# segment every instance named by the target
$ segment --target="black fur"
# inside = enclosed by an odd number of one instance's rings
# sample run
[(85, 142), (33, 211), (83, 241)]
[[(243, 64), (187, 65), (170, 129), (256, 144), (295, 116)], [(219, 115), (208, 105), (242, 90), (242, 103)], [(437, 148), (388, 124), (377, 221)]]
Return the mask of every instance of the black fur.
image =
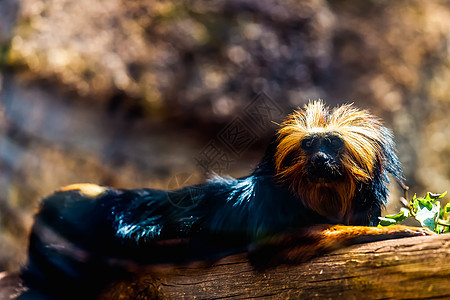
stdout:
[[(178, 263), (196, 259), (215, 259), (228, 254), (247, 251), (249, 246), (268, 237), (316, 224), (328, 224), (335, 223), (305, 207), (300, 199), (285, 185), (276, 181), (273, 158), (275, 154), (276, 142), (276, 138), (269, 146), (261, 163), (250, 176), (237, 179), (226, 177), (216, 177), (206, 183), (173, 191), (167, 191), (151, 189), (123, 190), (108, 189), (96, 199), (83, 196), (76, 190), (57, 192), (42, 201), (39, 212), (36, 216), (30, 240), (29, 261), (23, 273), (24, 282), (32, 289), (28, 295), (39, 295), (45, 298), (66, 298), (83, 299), (94, 298), (107, 283), (137, 266), (168, 262)], [(385, 136), (381, 166), (370, 182), (359, 184), (356, 194), (354, 214), (348, 225), (376, 225), (380, 211), (387, 198), (388, 172), (401, 180), (402, 174), (389, 129), (382, 129)], [(189, 207), (180, 207), (173, 203), (191, 203)]]

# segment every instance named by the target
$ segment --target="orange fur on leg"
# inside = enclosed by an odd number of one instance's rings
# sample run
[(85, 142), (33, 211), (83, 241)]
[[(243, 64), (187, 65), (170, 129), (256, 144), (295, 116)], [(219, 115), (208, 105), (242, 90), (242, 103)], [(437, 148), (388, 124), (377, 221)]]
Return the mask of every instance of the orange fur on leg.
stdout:
[(255, 265), (261, 267), (266, 267), (282, 263), (287, 264), (296, 264), (305, 262), (313, 258), (350, 245), (362, 243), (373, 242), (382, 240), (436, 234), (427, 228), (398, 225), (386, 227), (350, 226), (321, 224), (305, 228), (299, 232), (288, 234), (267, 240), (260, 244), (253, 247), (250, 254), (250, 258)]

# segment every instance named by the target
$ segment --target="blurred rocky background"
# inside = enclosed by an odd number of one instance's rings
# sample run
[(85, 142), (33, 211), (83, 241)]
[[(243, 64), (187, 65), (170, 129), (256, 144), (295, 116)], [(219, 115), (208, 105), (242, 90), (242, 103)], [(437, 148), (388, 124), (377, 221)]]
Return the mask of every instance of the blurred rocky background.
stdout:
[(203, 180), (207, 170), (239, 176), (245, 175), (256, 165), (264, 150), (264, 146), (283, 116), (310, 99), (323, 98), (330, 105), (351, 102), (384, 118), (385, 122), (395, 133), (401, 160), (412, 191), (422, 195), (425, 191), (442, 192), (450, 188), (450, 1), (329, 0), (189, 1), (114, 0), (102, 1), (78, 0), (1, 0), (0, 7), (0, 270), (16, 271), (25, 260), (27, 235), (38, 200), (61, 186), (77, 182), (92, 182), (122, 188), (152, 187), (173, 188)]

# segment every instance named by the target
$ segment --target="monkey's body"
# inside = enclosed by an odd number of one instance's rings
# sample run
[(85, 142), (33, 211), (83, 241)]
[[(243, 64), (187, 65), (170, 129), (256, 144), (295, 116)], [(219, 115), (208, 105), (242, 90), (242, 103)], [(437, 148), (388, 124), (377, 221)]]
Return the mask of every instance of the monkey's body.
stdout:
[[(350, 107), (342, 107), (331, 112), (320, 102), (314, 102), (293, 117), (302, 114), (302, 124), (298, 123), (292, 132), (294, 117), (285, 122), (268, 149), (261, 163), (250, 176), (239, 179), (216, 177), (207, 183), (171, 191), (147, 189), (135, 190), (117, 190), (88, 185), (73, 186), (57, 192), (43, 201), (31, 234), (29, 261), (23, 277), (28, 286), (41, 291), (48, 297), (72, 296), (93, 297), (111, 280), (138, 266), (171, 262), (177, 263), (197, 259), (214, 259), (227, 254), (252, 250), (251, 257), (256, 266), (261, 263), (298, 263), (327, 251), (353, 243), (382, 239), (426, 234), (425, 231), (403, 227), (380, 229), (360, 226), (375, 226), (387, 197), (388, 172), (402, 181), (402, 174), (390, 132), (371, 116)], [(187, 207), (179, 207), (176, 203), (192, 203)], [(351, 146), (347, 137), (353, 138)], [(337, 224), (358, 226), (333, 226)], [(341, 126), (333, 126), (341, 120)], [(355, 140), (354, 134), (361, 134)]]
[[(287, 190), (274, 185), (270, 177), (253, 175), (242, 179), (218, 178), (205, 184), (170, 192), (150, 189), (132, 190), (119, 190), (107, 189), (101, 194), (95, 197), (86, 196), (79, 190), (60, 191), (43, 200), (39, 214), (37, 215), (30, 241), (30, 258), (24, 277), (33, 287), (51, 292), (57, 287), (63, 291), (67, 291), (71, 288), (94, 291), (108, 281), (130, 268), (130, 264), (143, 265), (172, 262), (177, 263), (197, 259), (214, 259), (228, 254), (247, 251), (249, 245), (265, 238), (314, 224), (329, 223), (330, 221), (308, 209)], [(173, 205), (191, 196), (195, 196), (190, 207), (180, 207)], [(106, 280), (100, 283), (99, 278)]]

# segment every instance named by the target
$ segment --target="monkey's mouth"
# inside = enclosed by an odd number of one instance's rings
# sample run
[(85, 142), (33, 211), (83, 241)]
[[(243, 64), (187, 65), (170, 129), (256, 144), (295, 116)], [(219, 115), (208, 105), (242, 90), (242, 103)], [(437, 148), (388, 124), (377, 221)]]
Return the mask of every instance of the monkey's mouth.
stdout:
[(339, 181), (340, 178), (342, 178), (342, 172), (340, 166), (336, 163), (327, 163), (318, 165), (312, 164), (308, 164), (307, 168), (308, 172), (307, 171), (308, 178), (310, 182), (319, 184), (324, 183), (329, 183)]

